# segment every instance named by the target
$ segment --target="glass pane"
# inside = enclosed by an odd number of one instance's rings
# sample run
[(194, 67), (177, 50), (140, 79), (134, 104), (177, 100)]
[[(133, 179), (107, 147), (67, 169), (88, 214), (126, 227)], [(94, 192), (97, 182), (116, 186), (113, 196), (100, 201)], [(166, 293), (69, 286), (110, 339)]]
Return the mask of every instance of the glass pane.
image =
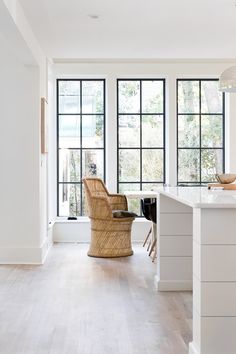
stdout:
[(141, 210), (140, 199), (128, 199), (128, 210), (135, 213), (139, 216), (141, 216)]
[(202, 115), (201, 122), (201, 132), (202, 146), (205, 147), (222, 147), (223, 145), (223, 120), (222, 116), (216, 116), (212, 115), (208, 116), (209, 115)]
[(200, 181), (200, 154), (199, 150), (195, 149), (190, 149), (186, 150), (182, 149), (178, 151), (178, 182), (196, 182)]
[(119, 116), (119, 146), (122, 147), (139, 147), (140, 145), (140, 120), (139, 116), (130, 115), (126, 116), (127, 115), (121, 115), (123, 116)]
[(219, 150), (210, 149), (210, 150), (205, 149), (201, 151), (202, 167), (202, 171), (201, 169), (202, 177), (202, 181), (211, 182), (217, 181), (216, 180), (215, 175), (223, 173), (222, 167), (223, 165), (223, 154), (222, 150), (217, 149)]
[(82, 113), (103, 113), (104, 111), (104, 101), (103, 97), (104, 85), (103, 81), (82, 81)]
[(143, 80), (142, 83), (142, 112), (145, 113), (163, 113), (163, 81), (149, 81)]
[(145, 147), (163, 147), (163, 116), (161, 115), (151, 115), (145, 116), (147, 115), (143, 116), (142, 117), (142, 146)]
[(183, 115), (179, 115), (178, 118), (178, 147), (200, 147), (199, 128), (200, 130), (199, 123), (199, 116), (195, 115), (186, 115), (188, 116)]
[(160, 182), (164, 180), (163, 169), (163, 150), (157, 150), (149, 149), (147, 150), (143, 150), (142, 153), (142, 175), (143, 181), (160, 181)]
[(75, 150), (61, 149), (63, 150), (59, 150), (59, 182), (79, 182), (81, 178), (80, 175), (80, 152), (79, 150)]
[[(129, 199), (129, 198), (127, 199), (128, 203), (128, 210), (136, 213), (137, 215), (141, 215), (140, 212), (141, 211), (140, 206), (140, 200), (138, 199)], [(119, 193), (123, 193), (126, 191), (135, 191), (140, 190), (140, 184), (133, 184), (129, 183), (125, 184), (120, 183), (119, 186)]]
[(140, 177), (140, 151), (138, 150), (133, 150), (123, 149), (119, 151), (119, 181), (139, 181)]
[(80, 184), (60, 184), (59, 187), (59, 216), (79, 216), (80, 214)]
[(104, 120), (102, 115), (86, 115), (82, 117), (82, 146), (85, 147), (90, 148), (94, 148), (103, 147), (104, 131)]
[(80, 117), (76, 115), (60, 115), (59, 118), (59, 147), (62, 148), (79, 148), (80, 146)]
[(65, 114), (72, 113), (80, 113), (80, 81), (59, 81), (59, 113), (67, 113)]
[(140, 183), (119, 183), (119, 193), (123, 194), (124, 193), (127, 191), (140, 191)]
[(188, 81), (178, 81), (178, 113), (198, 113), (200, 112), (199, 101), (199, 83), (200, 82), (196, 81), (186, 80)]
[(82, 155), (82, 171), (83, 177), (90, 176), (101, 178), (103, 179), (104, 171), (103, 173), (104, 167), (104, 166), (103, 150), (83, 150)]
[(119, 98), (119, 113), (139, 113), (140, 111), (140, 82), (135, 80), (131, 80), (129, 81), (120, 81), (118, 82)]
[(142, 190), (145, 191), (154, 191), (159, 190), (157, 189), (163, 186), (163, 183), (142, 183)]
[(204, 113), (222, 113), (222, 92), (219, 91), (219, 82), (217, 81), (202, 81), (201, 84), (201, 112)]

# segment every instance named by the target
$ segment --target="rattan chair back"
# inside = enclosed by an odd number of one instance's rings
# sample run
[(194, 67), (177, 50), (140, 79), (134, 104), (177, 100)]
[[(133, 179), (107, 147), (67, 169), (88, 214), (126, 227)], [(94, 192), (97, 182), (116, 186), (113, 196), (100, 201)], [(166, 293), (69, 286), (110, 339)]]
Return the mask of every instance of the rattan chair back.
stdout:
[(91, 221), (91, 239), (90, 248), (88, 252), (88, 256), (101, 257), (115, 257), (128, 256), (133, 254), (131, 246), (131, 228), (134, 217), (114, 218), (112, 212), (114, 210), (127, 210), (127, 201), (125, 195), (114, 194), (110, 194), (102, 180), (98, 178), (87, 177), (83, 179), (87, 204), (88, 214)]

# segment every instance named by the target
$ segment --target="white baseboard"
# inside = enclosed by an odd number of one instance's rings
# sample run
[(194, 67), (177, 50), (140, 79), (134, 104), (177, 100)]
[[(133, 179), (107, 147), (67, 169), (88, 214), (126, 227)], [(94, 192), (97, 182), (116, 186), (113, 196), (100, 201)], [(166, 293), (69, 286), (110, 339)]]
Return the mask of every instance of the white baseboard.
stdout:
[(189, 354), (200, 354), (200, 352), (195, 348), (197, 347), (195, 347), (193, 342), (192, 342), (190, 343), (189, 344)]
[(46, 239), (42, 246), (43, 247), (40, 247), (42, 251), (41, 254), (41, 263), (39, 264), (43, 264), (44, 263), (51, 248), (53, 244), (52, 239), (48, 239), (50, 238)]
[(7, 247), (1, 247), (0, 250), (0, 264), (26, 264), (39, 265), (43, 264), (51, 247), (52, 243), (45, 239), (44, 243), (39, 247), (17, 247), (13, 248)]
[(158, 291), (192, 291), (193, 285), (191, 280), (181, 281), (174, 281), (168, 280), (166, 281), (160, 280), (158, 276), (156, 275), (154, 279), (155, 286)]

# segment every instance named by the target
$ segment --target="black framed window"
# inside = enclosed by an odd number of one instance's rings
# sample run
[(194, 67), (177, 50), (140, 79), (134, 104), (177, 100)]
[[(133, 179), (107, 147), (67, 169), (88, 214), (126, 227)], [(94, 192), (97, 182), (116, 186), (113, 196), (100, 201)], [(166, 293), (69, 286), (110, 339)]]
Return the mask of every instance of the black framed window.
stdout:
[[(118, 156), (118, 191), (123, 192), (127, 190), (150, 190), (165, 182), (165, 79), (117, 79), (117, 106), (118, 146), (117, 150)], [(131, 208), (138, 213), (140, 212), (140, 204), (138, 200), (131, 201)]]
[(218, 87), (218, 79), (177, 79), (177, 156), (178, 165), (177, 167), (178, 185), (184, 184), (189, 185), (199, 185), (217, 181), (214, 175), (224, 173), (225, 165), (225, 98), (223, 93), (219, 92)]
[(80, 79), (58, 79), (57, 82), (57, 212), (58, 216), (79, 216), (85, 214), (84, 195), (81, 179), (86, 176), (96, 176), (105, 180), (105, 80), (101, 79), (88, 79), (84, 80)]

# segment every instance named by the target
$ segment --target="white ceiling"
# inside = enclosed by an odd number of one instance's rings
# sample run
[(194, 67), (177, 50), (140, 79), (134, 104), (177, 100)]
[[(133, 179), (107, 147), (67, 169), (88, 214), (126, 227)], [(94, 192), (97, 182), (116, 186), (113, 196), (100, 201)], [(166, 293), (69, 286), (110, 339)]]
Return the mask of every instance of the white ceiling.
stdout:
[[(121, 58), (152, 59), (175, 58), (236, 58), (236, 1), (228, 0), (19, 0), (27, 18), (42, 48), (49, 57), (54, 58), (79, 59), (87, 58), (96, 59), (117, 59)], [(98, 15), (99, 19), (91, 19), (88, 15)]]

